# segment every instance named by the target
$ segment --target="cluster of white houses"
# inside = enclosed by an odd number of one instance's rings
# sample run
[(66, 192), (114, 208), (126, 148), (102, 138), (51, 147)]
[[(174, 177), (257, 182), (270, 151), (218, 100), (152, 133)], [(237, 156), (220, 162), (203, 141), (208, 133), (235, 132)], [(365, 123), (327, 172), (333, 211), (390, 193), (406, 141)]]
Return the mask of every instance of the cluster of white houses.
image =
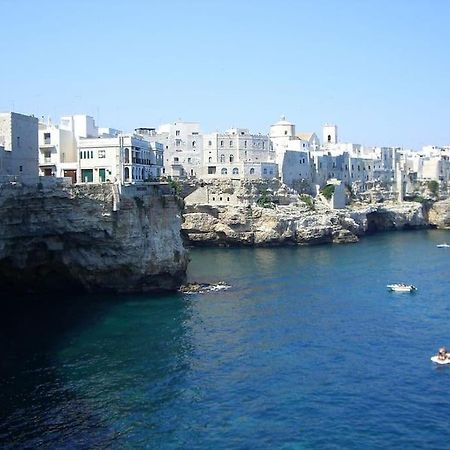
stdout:
[(424, 147), (420, 152), (389, 147), (367, 147), (357, 144), (339, 142), (336, 125), (324, 125), (321, 143), (316, 133), (296, 133), (295, 125), (283, 118), (270, 127), (270, 134), (253, 134), (244, 128), (232, 128), (222, 133), (202, 133), (198, 123), (180, 121), (153, 128), (136, 128), (133, 133), (124, 133), (115, 129), (97, 127), (93, 118), (86, 115), (63, 116), (58, 124), (17, 113), (0, 113), (0, 176), (48, 176), (69, 178), (75, 183), (96, 183), (111, 182), (123, 184), (144, 182), (162, 177), (208, 179), (265, 179), (278, 178), (287, 185), (302, 191), (311, 192), (333, 180), (338, 180), (358, 191), (363, 191), (378, 183), (388, 187), (401, 185), (408, 191), (408, 184), (423, 180), (434, 180), (447, 184), (450, 176), (450, 147)]

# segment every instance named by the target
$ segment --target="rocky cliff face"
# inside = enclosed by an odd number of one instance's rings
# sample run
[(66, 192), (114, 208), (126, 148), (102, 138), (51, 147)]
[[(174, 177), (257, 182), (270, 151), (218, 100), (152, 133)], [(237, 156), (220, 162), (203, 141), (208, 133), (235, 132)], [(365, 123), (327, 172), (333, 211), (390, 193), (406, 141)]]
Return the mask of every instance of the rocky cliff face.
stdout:
[(405, 203), (397, 205), (369, 206), (350, 209), (333, 210), (317, 203), (313, 208), (301, 201), (294, 204), (278, 206), (272, 209), (252, 205), (244, 206), (206, 205), (198, 204), (188, 205), (185, 211), (182, 229), (192, 245), (254, 245), (258, 246), (271, 245), (337, 243), (355, 242), (364, 234), (377, 231), (425, 227), (427, 223), (420, 203)]
[(438, 228), (445, 229), (450, 229), (450, 198), (445, 200), (434, 203), (430, 210), (428, 214), (428, 219), (430, 224)]
[(111, 185), (64, 187), (45, 189), (8, 185), (2, 185), (0, 192), (0, 291), (33, 292), (81, 289), (86, 291), (141, 292), (163, 289), (176, 289), (184, 280), (187, 258), (180, 234), (181, 218), (177, 203), (173, 197), (162, 195), (157, 186), (124, 189), (121, 194)]

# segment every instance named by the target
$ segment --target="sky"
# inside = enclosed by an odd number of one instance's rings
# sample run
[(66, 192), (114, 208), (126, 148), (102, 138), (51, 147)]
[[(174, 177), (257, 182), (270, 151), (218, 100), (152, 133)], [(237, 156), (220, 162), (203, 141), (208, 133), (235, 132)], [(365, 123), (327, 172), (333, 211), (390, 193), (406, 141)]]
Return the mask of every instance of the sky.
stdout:
[(140, 126), (153, 126), (179, 120), (200, 122), (203, 132), (223, 131), (231, 127), (249, 128), (251, 132), (268, 133), (269, 127), (283, 116), (295, 124), (297, 132), (315, 131), (320, 137), (323, 123), (337, 123), (340, 141), (370, 145), (400, 146), (419, 149), (424, 145), (450, 145), (450, 1), (446, 0), (169, 0), (154, 1), (126, 0), (0, 0), (1, 33), (0, 48), (3, 63), (0, 67), (0, 110), (49, 117), (56, 123), (62, 115), (87, 114), (94, 116), (98, 125), (129, 131)]

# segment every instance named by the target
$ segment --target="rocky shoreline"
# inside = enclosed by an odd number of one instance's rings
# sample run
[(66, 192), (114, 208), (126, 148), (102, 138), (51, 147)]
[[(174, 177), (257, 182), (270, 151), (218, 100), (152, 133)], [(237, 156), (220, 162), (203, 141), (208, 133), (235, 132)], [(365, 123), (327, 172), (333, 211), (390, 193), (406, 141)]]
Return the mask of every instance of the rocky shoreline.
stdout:
[(422, 205), (415, 202), (410, 203), (373, 205), (337, 210), (321, 207), (312, 210), (305, 205), (295, 205), (277, 206), (273, 210), (257, 206), (227, 206), (193, 205), (187, 208), (183, 216), (182, 229), (190, 245), (195, 246), (256, 246), (301, 245), (331, 243), (355, 243), (362, 236), (374, 232), (426, 228), (431, 226)]

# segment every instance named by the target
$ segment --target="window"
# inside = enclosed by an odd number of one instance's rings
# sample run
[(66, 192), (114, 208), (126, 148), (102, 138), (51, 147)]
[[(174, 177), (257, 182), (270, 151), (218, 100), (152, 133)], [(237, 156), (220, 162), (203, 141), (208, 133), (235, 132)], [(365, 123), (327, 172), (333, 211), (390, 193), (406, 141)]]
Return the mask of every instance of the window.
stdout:
[(263, 174), (267, 174), (267, 168), (264, 168), (263, 170)]
[(233, 168), (232, 173), (234, 175), (238, 175), (239, 173), (239, 169), (237, 168)]
[(21, 164), (19, 167), (19, 171), (22, 172), (23, 171), (23, 167)]
[(222, 139), (220, 142), (220, 146), (223, 147), (224, 143), (224, 142)]
[(208, 146), (212, 146), (212, 141), (208, 141)]
[(221, 155), (220, 156), (220, 162), (223, 163), (225, 162), (225, 155), (223, 154)]
[(284, 133), (286, 136), (288, 134), (287, 130), (285, 130)]
[(196, 141), (192, 141), (192, 147), (195, 148), (196, 146)]
[(178, 136), (180, 135), (180, 130), (176, 130), (175, 135)]
[(232, 147), (233, 146), (233, 142), (231, 139), (229, 142), (229, 146)]
[(44, 134), (44, 144), (50, 144), (51, 142), (51, 134), (47, 132), (45, 133)]
[(175, 143), (177, 147), (179, 147), (181, 143), (181, 140), (180, 139), (176, 139), (176, 142)]
[(245, 139), (244, 144), (244, 148), (247, 148), (247, 142)]
[(209, 163), (212, 162), (212, 157), (209, 157), (208, 160)]
[(209, 166), (208, 169), (208, 174), (215, 174), (216, 172), (216, 167), (214, 166)]
[(125, 148), (124, 151), (124, 161), (127, 165), (129, 163), (130, 153), (130, 152), (129, 148)]
[(328, 135), (327, 140), (328, 143), (331, 143), (331, 135)]
[(250, 175), (253, 175), (255, 173), (255, 169), (253, 168), (251, 168), (250, 171)]
[(79, 153), (79, 159), (83, 159), (83, 153), (81, 150)]
[(175, 163), (179, 162), (179, 158), (178, 157), (174, 157), (174, 161)]
[(101, 159), (105, 158), (106, 157), (106, 153), (104, 149), (102, 149), (98, 151), (98, 158)]
[(187, 160), (188, 163), (191, 163), (192, 162), (190, 156)]
[(263, 140), (262, 145), (263, 150), (265, 147), (265, 143)]
[(17, 147), (20, 147), (20, 137), (17, 137)]
[(235, 156), (231, 155), (229, 157), (229, 162), (232, 163), (234, 159), (234, 157)]
[(222, 168), (221, 170), (221, 174), (223, 175), (227, 175), (227, 169), (226, 168)]
[(82, 182), (93, 182), (93, 169), (82, 169), (81, 172), (81, 176)]

